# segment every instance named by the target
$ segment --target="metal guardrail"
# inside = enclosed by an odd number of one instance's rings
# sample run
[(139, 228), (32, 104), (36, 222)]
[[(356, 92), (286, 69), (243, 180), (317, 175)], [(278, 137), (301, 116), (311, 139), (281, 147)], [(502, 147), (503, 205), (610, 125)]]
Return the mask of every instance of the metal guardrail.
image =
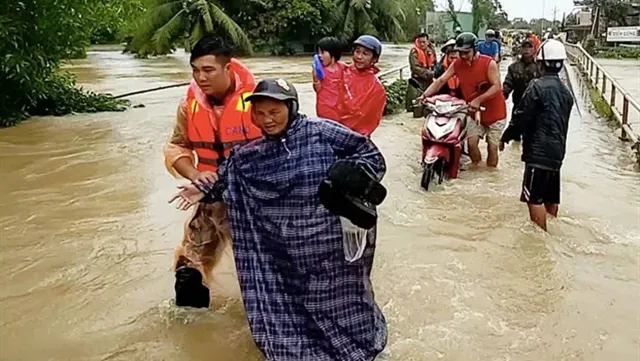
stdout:
[[(621, 139), (626, 140), (630, 140), (633, 144), (633, 148), (640, 153), (640, 146), (638, 134), (636, 134), (629, 123), (629, 106), (632, 106), (636, 111), (640, 113), (640, 104), (637, 100), (633, 99), (632, 95), (627, 91), (589, 54), (580, 45), (576, 45), (565, 43), (568, 54), (579, 68), (583, 75), (586, 76), (593, 86), (600, 94), (604, 100), (610, 107), (612, 112), (616, 119), (620, 122), (622, 130)], [(622, 95), (622, 109), (620, 109), (617, 100), (618, 95)], [(609, 97), (605, 96), (609, 90)], [(608, 90), (606, 85), (610, 85)]]
[(378, 78), (381, 79), (395, 73), (398, 73), (399, 79), (403, 79), (403, 76), (404, 70), (409, 68), (409, 64), (393, 68), (385, 71), (378, 74), (377, 75)]

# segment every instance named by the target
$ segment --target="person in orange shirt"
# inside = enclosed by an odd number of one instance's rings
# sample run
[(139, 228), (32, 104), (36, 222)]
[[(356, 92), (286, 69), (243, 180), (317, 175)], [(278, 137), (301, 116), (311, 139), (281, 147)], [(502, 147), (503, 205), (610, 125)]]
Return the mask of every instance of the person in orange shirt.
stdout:
[[(171, 174), (184, 177), (193, 183), (202, 185), (216, 182), (218, 165), (228, 158), (233, 148), (261, 137), (262, 133), (251, 121), (250, 103), (246, 99), (252, 92), (255, 86), (255, 79), (249, 70), (240, 62), (232, 57), (230, 48), (212, 35), (201, 39), (193, 48), (190, 60), (193, 76), (185, 98), (179, 104), (176, 124), (172, 135), (164, 150), (165, 164)], [(183, 240), (176, 250), (174, 263), (176, 302), (177, 306), (208, 307), (210, 302), (210, 289), (215, 287), (215, 292), (221, 296), (241, 298), (239, 289), (231, 245), (231, 240), (224, 202), (210, 204), (199, 204), (186, 222)]]

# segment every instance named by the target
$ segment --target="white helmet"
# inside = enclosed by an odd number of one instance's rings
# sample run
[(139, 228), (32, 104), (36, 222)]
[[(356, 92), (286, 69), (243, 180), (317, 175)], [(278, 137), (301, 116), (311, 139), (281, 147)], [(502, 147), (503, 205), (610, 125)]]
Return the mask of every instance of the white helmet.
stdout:
[(486, 36), (495, 36), (495, 31), (491, 29), (487, 29), (489, 30), (486, 30), (485, 35)]
[(444, 53), (446, 52), (446, 48), (450, 47), (455, 47), (456, 43), (456, 40), (454, 39), (449, 39), (441, 48), (441, 52)]
[(549, 39), (542, 43), (538, 51), (536, 59), (542, 61), (563, 61), (567, 59), (567, 56), (565, 46), (560, 41), (553, 39)]

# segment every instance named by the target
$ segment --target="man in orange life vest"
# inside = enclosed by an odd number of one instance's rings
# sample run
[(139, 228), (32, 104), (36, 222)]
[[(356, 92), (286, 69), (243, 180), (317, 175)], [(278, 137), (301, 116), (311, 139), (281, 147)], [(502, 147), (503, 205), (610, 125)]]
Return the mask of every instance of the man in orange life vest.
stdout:
[[(174, 175), (179, 175), (197, 184), (213, 183), (217, 181), (217, 168), (230, 154), (234, 146), (241, 145), (261, 136), (261, 131), (251, 123), (250, 103), (246, 99), (252, 92), (255, 86), (255, 79), (249, 70), (236, 59), (232, 58), (230, 48), (217, 38), (208, 36), (201, 39), (193, 48), (190, 60), (193, 76), (186, 95), (178, 107), (177, 121), (173, 134), (164, 151), (166, 167)], [(210, 300), (209, 288), (222, 297), (240, 297), (225, 206), (222, 202), (211, 204), (199, 204), (185, 224), (184, 237), (175, 253), (176, 301), (177, 306), (208, 307)]]
[[(414, 45), (410, 51), (409, 56), (409, 60), (411, 75), (414, 82), (409, 82), (407, 89), (405, 109), (410, 112), (414, 111), (413, 100), (419, 96), (431, 83), (434, 75), (433, 71), (436, 64), (436, 58), (434, 49), (430, 43), (428, 34), (424, 33), (420, 33), (414, 37)], [(416, 114), (423, 115), (420, 109)], [(419, 88), (414, 87), (412, 84), (419, 85)]]
[(477, 37), (471, 33), (463, 33), (457, 37), (454, 50), (458, 52), (459, 56), (448, 68), (443, 75), (436, 80), (423, 94), (423, 98), (437, 94), (442, 87), (454, 76), (458, 77), (463, 99), (469, 103), (469, 109), (472, 114), (480, 110), (482, 106), (487, 109), (481, 113), (480, 121), (469, 121), (467, 126), (469, 151), (472, 162), (477, 165), (482, 159), (479, 147), (479, 140), (486, 135), (488, 146), (487, 167), (497, 167), (501, 134), (504, 127), (507, 114), (506, 102), (502, 90), (498, 66), (494, 60), (487, 56), (478, 54), (475, 47)]

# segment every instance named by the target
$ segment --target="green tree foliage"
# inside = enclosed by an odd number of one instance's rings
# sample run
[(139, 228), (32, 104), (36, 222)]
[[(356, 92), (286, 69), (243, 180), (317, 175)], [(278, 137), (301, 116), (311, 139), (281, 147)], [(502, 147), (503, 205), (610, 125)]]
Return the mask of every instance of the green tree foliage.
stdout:
[(216, 32), (227, 38), (244, 51), (251, 52), (251, 46), (247, 34), (225, 11), (221, 4), (215, 0), (149, 0), (150, 2), (144, 15), (137, 27), (136, 33), (128, 47), (129, 50), (143, 56), (165, 54), (173, 50), (177, 43), (189, 50), (204, 35)]
[(292, 46), (295, 43), (315, 43), (320, 37), (331, 33), (332, 26), (336, 20), (336, 7), (332, 0), (319, 0), (312, 2), (305, 0), (291, 0), (286, 2), (279, 0), (264, 0), (249, 6), (240, 2), (228, 6), (228, 12), (249, 35), (252, 43), (256, 49), (270, 52), (275, 55), (287, 55), (295, 52)]
[(68, 75), (59, 73), (59, 60), (74, 57), (88, 45), (87, 23), (90, 19), (90, 2), (86, 0), (20, 0), (6, 3), (0, 16), (0, 77), (2, 81), (0, 88), (0, 126), (9, 126), (31, 115), (53, 114), (60, 115), (72, 112), (81, 112), (123, 109), (123, 103), (104, 95), (86, 93), (74, 87), (74, 80)]
[(421, 28), (423, 27), (424, 17), (427, 12), (434, 11), (434, 5), (432, 0), (400, 0), (400, 6), (405, 15), (405, 20), (401, 23), (405, 36), (406, 34), (406, 40), (411, 40), (413, 36), (420, 32)]
[(177, 47), (183, 47), (188, 50), (202, 35), (210, 33), (222, 34), (240, 49), (247, 51), (251, 50), (251, 44), (262, 50), (268, 49), (275, 54), (291, 54), (294, 50), (293, 45), (312, 44), (323, 36), (334, 35), (349, 41), (364, 33), (372, 34), (389, 41), (406, 40), (405, 24), (408, 19), (411, 23), (408, 28), (408, 32), (418, 32), (422, 18), (419, 13), (433, 8), (432, 0), (292, 0), (288, 1), (270, 0), (242, 0), (238, 1), (208, 0), (146, 0), (146, 11), (137, 25), (135, 34), (127, 49), (141, 56), (165, 54)]
[(366, 33), (390, 40), (396, 40), (404, 37), (404, 32), (402, 27), (402, 23), (405, 18), (405, 13), (397, 0), (336, 0), (338, 20), (334, 31), (344, 39), (351, 39), (358, 35)]
[(501, 3), (497, 0), (470, 0), (472, 6), (473, 22), (472, 31), (477, 34), (482, 26), (485, 25), (490, 28), (499, 29), (509, 24), (508, 18), (506, 13), (503, 9)]
[(514, 18), (509, 27), (513, 29), (525, 29), (534, 31), (536, 33), (540, 34), (545, 32), (547, 28), (551, 28), (555, 31), (559, 31), (562, 27), (562, 21), (557, 21), (553, 22), (552, 20), (544, 19), (531, 19), (529, 22), (521, 18)]
[[(614, 0), (575, 0), (573, 5), (580, 6), (600, 7), (606, 17), (608, 22), (613, 22), (621, 26), (625, 26), (629, 25), (627, 19), (628, 15), (635, 12), (632, 7), (632, 2), (628, 1)], [(635, 1), (638, 5), (640, 2)]]
[(132, 34), (136, 21), (146, 9), (142, 0), (93, 0), (88, 10), (91, 21), (86, 24), (89, 26), (90, 40), (91, 44), (98, 44), (113, 43), (122, 41)]
[(511, 23), (511, 28), (516, 29), (529, 29), (530, 27), (529, 21), (526, 20), (522, 18), (514, 18)]

